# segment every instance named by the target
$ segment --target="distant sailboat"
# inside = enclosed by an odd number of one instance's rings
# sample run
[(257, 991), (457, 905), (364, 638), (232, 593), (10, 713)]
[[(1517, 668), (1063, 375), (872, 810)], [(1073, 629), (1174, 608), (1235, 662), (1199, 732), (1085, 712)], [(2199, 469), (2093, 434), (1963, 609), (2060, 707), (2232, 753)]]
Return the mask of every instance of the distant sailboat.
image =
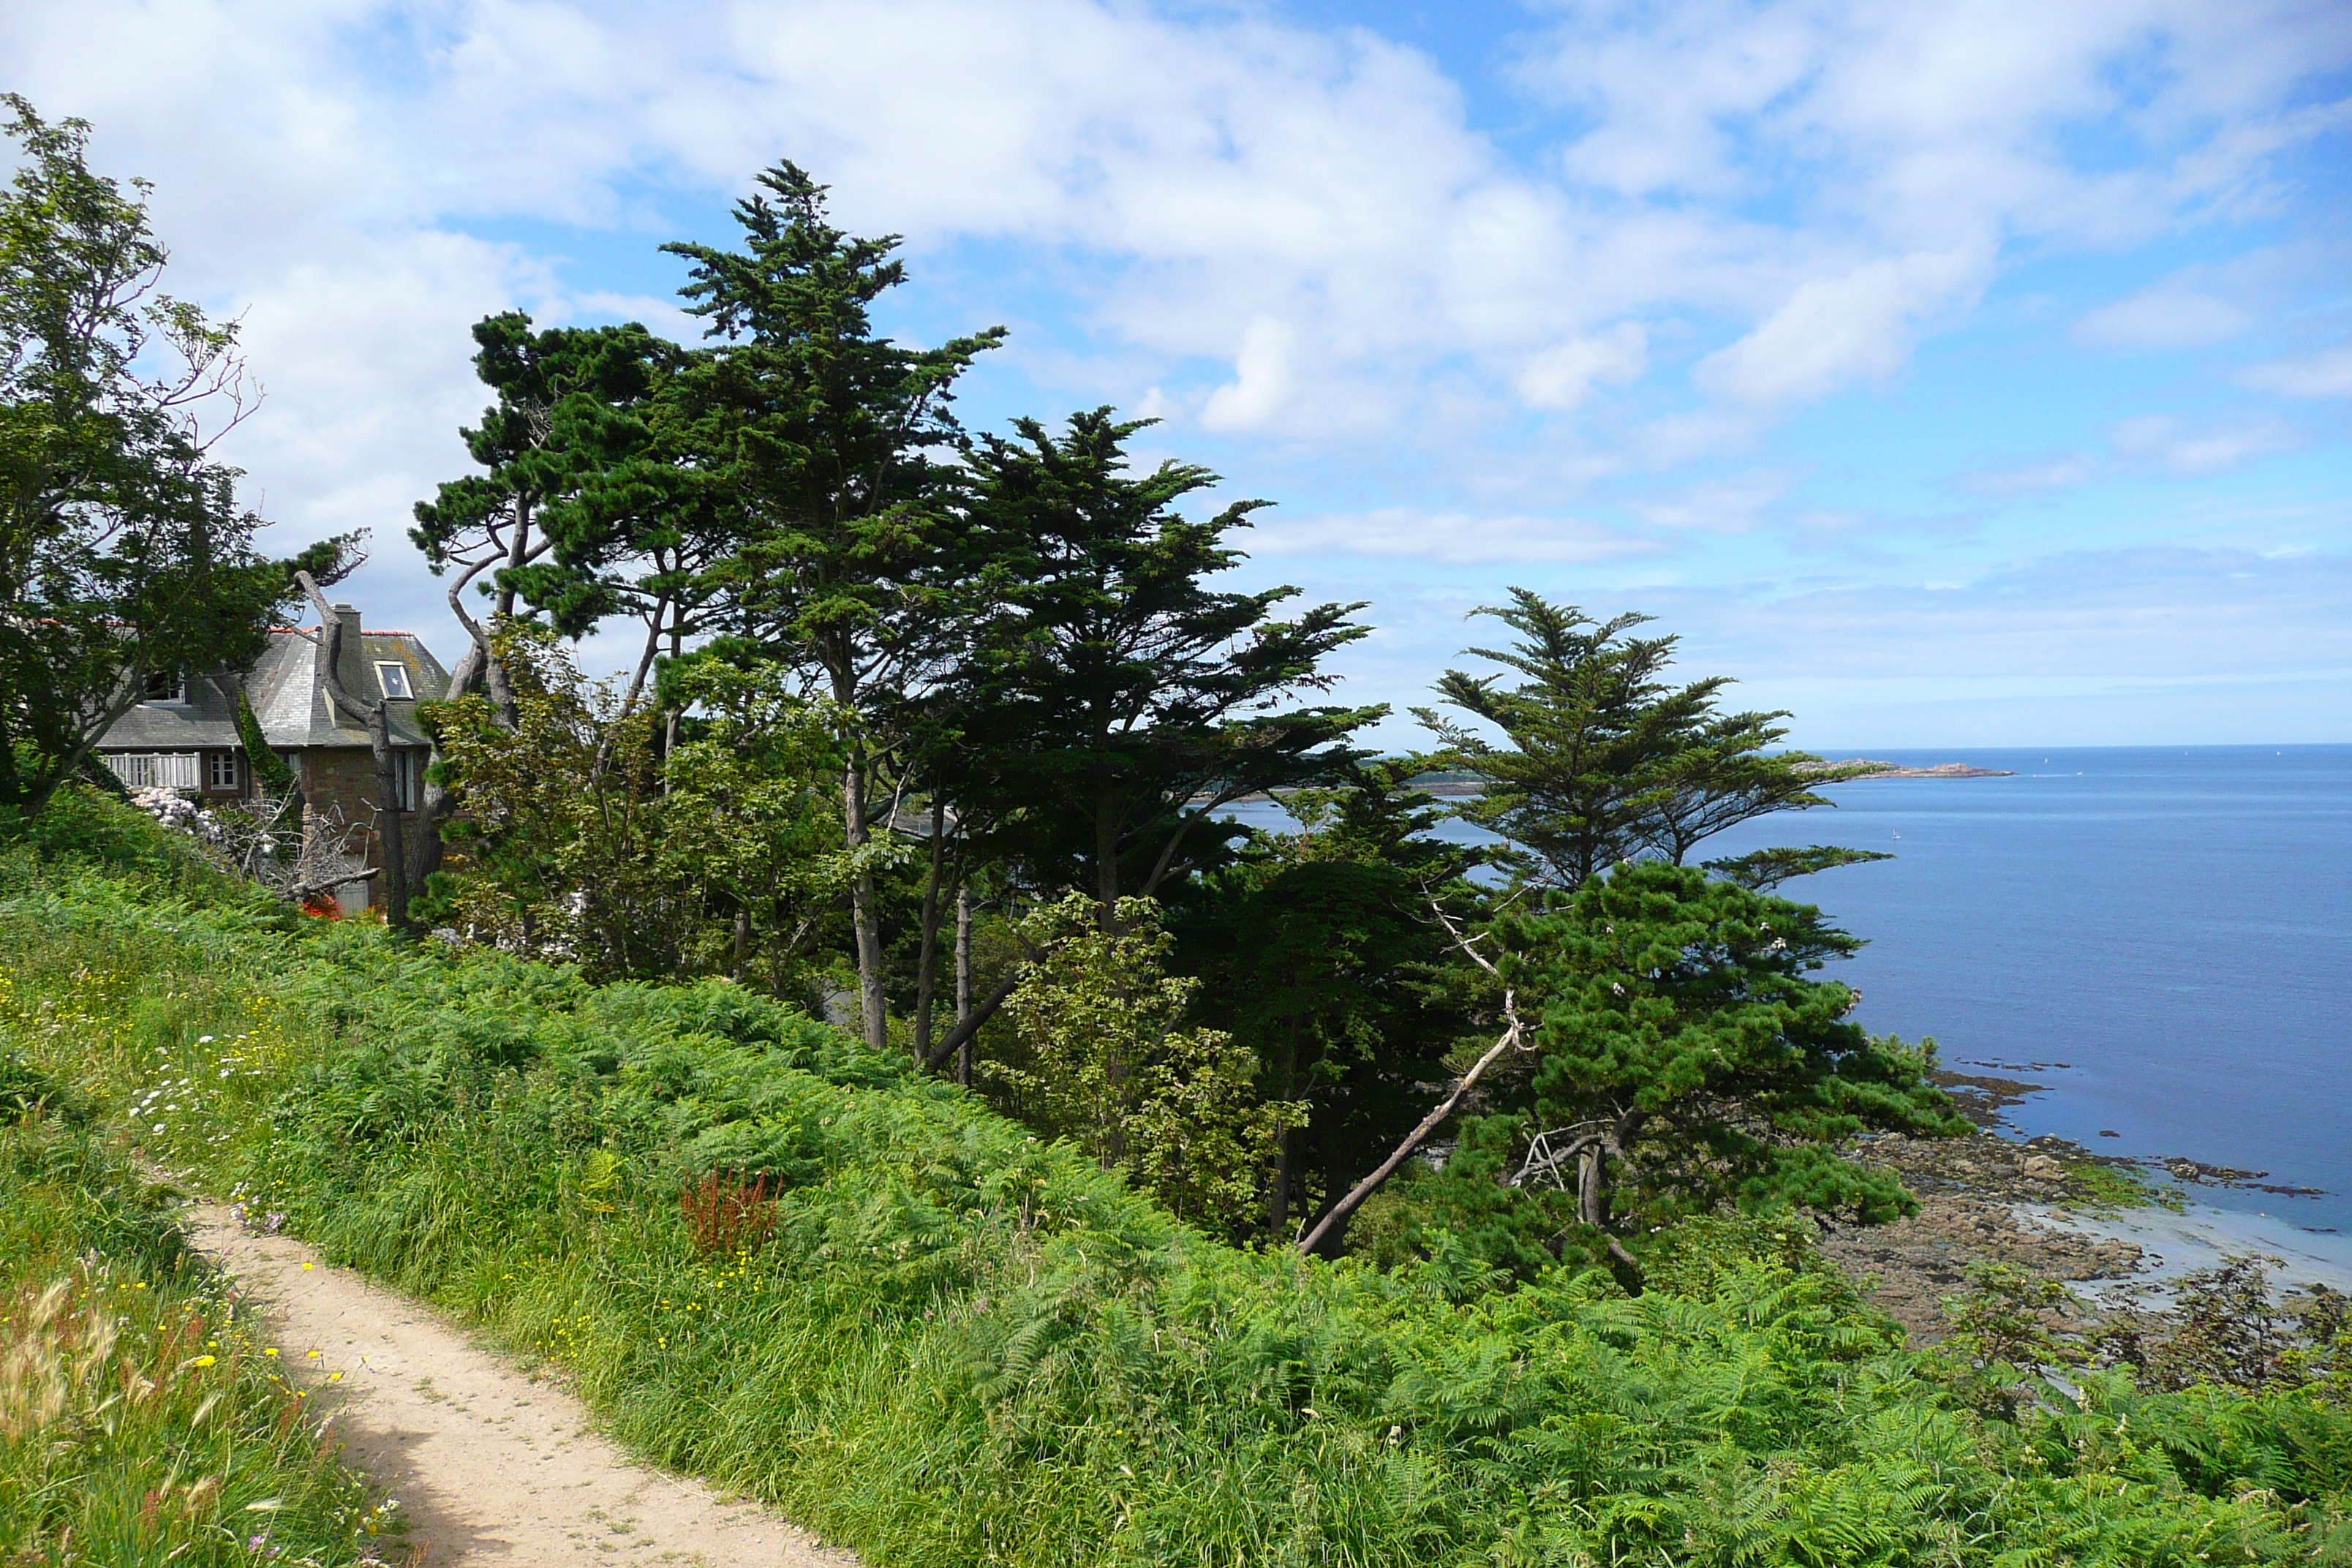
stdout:
[(1892, 832), (1892, 837), (1899, 840), (1900, 837), (1899, 829)]

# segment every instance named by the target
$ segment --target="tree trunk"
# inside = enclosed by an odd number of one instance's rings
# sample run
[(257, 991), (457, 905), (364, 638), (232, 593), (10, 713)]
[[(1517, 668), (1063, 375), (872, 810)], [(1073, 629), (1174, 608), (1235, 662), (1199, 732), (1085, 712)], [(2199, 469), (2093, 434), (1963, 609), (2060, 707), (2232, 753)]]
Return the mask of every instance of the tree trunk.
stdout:
[(935, 1070), (950, 1055), (967, 1048), (971, 1039), (1016, 989), (1023, 975), (1024, 966), (1016, 961), (993, 990), (940, 1041), (934, 1047), (923, 1064), (926, 1071)]
[(1326, 1211), (1297, 1243), (1297, 1251), (1311, 1254), (1325, 1247), (1336, 1249), (1355, 1213), (1457, 1108), (1486, 1071), (1520, 1038), (1521, 1028), (1507, 991), (1505, 1006), (1509, 1024), (1500, 1037), (1450, 1089), (1446, 1095), (1383, 1162)]
[[(495, 681), (494, 709), (503, 716), (514, 706), (486, 628), (464, 608), (462, 595), (488, 562), (473, 563), (452, 583), (446, 593), (448, 606), (468, 636), (468, 646), (452, 672), (443, 700), (453, 700), (478, 693)], [(436, 741), (427, 754), (426, 780), (420, 793), (414, 843), (409, 848), (409, 888), (419, 889), (442, 866), (444, 847), (440, 828), (456, 809), (457, 793), (430, 777), (433, 766), (443, 759)]]
[(1096, 846), (1097, 860), (1097, 927), (1107, 934), (1116, 934), (1118, 927), (1116, 910), (1120, 892), (1117, 797), (1108, 791), (1098, 792), (1096, 803)]
[(1278, 1239), (1286, 1228), (1294, 1166), (1297, 1161), (1297, 1128), (1286, 1127), (1278, 1134), (1274, 1168), (1269, 1186), (1267, 1211), (1268, 1235)]
[[(860, 868), (852, 881), (852, 911), (859, 979), (864, 1038), (870, 1048), (879, 1051), (887, 1048), (887, 1025), (878, 917), (878, 895), (871, 871)], [(845, 766), (844, 794), (846, 842), (853, 855), (865, 848), (869, 841), (863, 760), (853, 758)]]
[(375, 765), (386, 922), (395, 930), (405, 930), (408, 923), (408, 893), (398, 771), (403, 759), (392, 745), (384, 703), (375, 703), (369, 713), (367, 726)]
[[(496, 585), (492, 626), (500, 628), (512, 621), (517, 595), (510, 577), (535, 556), (530, 545), (532, 500), (528, 494), (518, 494), (515, 505), (515, 526)], [(503, 668), (494, 656), (488, 658), (485, 672), (486, 687), (501, 726), (510, 731), (520, 727), (520, 707)], [(454, 605), (457, 590), (454, 586), (450, 593)]]
[(1608, 1268), (1629, 1296), (1641, 1296), (1645, 1285), (1639, 1264), (1611, 1231), (1612, 1194), (1609, 1161), (1622, 1157), (1626, 1145), (1636, 1136), (1648, 1113), (1637, 1110), (1620, 1118), (1612, 1129), (1592, 1138), (1579, 1152), (1578, 1212), (1580, 1222), (1602, 1231)]
[[(441, 868), (445, 851), (440, 828), (454, 812), (457, 802), (456, 792), (432, 777), (433, 766), (442, 760), (437, 742), (428, 752), (426, 770), (415, 824), (415, 832), (408, 854), (409, 869), (408, 883), (411, 889), (424, 888), (426, 879)], [(480, 643), (470, 643), (452, 675), (444, 699), (452, 700), (474, 694), (482, 688), (489, 654)]]
[(971, 984), (971, 916), (969, 889), (960, 885), (957, 891), (955, 953), (955, 1013), (957, 1028), (964, 1034), (957, 1051), (957, 1082), (965, 1088), (971, 1087), (972, 1072), (972, 1051), (971, 1033), (966, 1027), (972, 1011)]
[(928, 1056), (932, 1038), (934, 1006), (937, 988), (940, 928), (943, 913), (942, 887), (944, 873), (944, 802), (935, 795), (931, 805), (929, 868), (921, 913), (918, 972), (918, 990), (914, 1023), (914, 1055), (919, 1061)]
[[(1278, 1136), (1274, 1168), (1268, 1192), (1267, 1220), (1269, 1236), (1279, 1239), (1286, 1228), (1294, 1172), (1297, 1158), (1298, 1129), (1285, 1127)], [(1273, 1099), (1286, 1100), (1294, 1096), (1297, 1068), (1297, 1047), (1295, 1037), (1286, 1042), (1278, 1074), (1278, 1087)]]

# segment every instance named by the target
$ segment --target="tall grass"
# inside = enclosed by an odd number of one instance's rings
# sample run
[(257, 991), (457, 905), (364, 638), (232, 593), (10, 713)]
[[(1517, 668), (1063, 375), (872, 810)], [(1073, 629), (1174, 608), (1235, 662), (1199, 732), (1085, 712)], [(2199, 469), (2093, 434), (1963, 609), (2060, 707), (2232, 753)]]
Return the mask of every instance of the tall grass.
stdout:
[(2063, 1385), (2020, 1373), (2023, 1395), (1988, 1406), (1811, 1261), (1799, 1226), (1696, 1226), (1659, 1265), (1662, 1288), (1629, 1302), (1603, 1279), (1559, 1274), (1506, 1295), (1484, 1294), (1440, 1257), (1396, 1274), (1225, 1247), (1188, 1231), (1089, 1163), (791, 1010), (723, 984), (591, 987), (562, 970), (399, 946), (363, 928), (289, 929), (249, 909), (22, 857), (0, 869), (1, 1022), (40, 1063), (72, 1075), (152, 1152), (318, 1242), (332, 1256), (464, 1313), (518, 1352), (562, 1367), (619, 1436), (647, 1454), (767, 1500), (883, 1568), (895, 1564), (2178, 1563), (2351, 1561), (2352, 1416), (2310, 1394), (2138, 1394), (2120, 1373)]
[(0, 1128), (0, 1563), (28, 1565), (345, 1563), (380, 1560), (394, 1515), (335, 1459), (333, 1431), (285, 1377), (279, 1348), (230, 1302), (219, 1278), (190, 1260), (157, 1200), (125, 1165), (54, 1114), (19, 1105), (13, 1124)]

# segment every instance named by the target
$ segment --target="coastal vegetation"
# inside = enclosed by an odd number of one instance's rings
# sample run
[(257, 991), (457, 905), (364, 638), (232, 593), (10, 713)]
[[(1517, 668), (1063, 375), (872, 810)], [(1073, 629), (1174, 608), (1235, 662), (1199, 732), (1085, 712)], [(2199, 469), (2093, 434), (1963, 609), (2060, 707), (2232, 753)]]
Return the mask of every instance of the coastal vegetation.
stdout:
[[(2254, 1563), (2352, 1558), (2338, 1316), (2238, 1348), (2168, 1331), (2106, 1352), (2052, 1333), (2041, 1282), (1986, 1276), (1943, 1347), (1921, 1352), (1817, 1251), (1817, 1223), (1867, 1227), (1916, 1207), (1856, 1140), (1963, 1131), (1925, 1044), (1870, 1036), (1829, 967), (1859, 943), (1785, 884), (1874, 856), (1809, 845), (1700, 861), (1727, 827), (1822, 805), (1847, 769), (1783, 749), (1785, 713), (1727, 711), (1725, 679), (1675, 678), (1675, 638), (1514, 588), (1480, 615), (1508, 635), (1435, 680), (1428, 752), (1376, 756), (1360, 738), (1385, 710), (1328, 700), (1363, 606), (1221, 587), (1259, 500), (1205, 504), (1216, 475), (1128, 455), (1143, 425), (1102, 409), (967, 432), (951, 395), (1001, 331), (912, 349), (878, 334), (874, 308), (905, 279), (895, 242), (834, 227), (820, 184), (784, 163), (738, 208), (739, 248), (678, 244), (703, 343), (497, 314), (473, 334), (491, 405), (466, 437), (477, 468), (417, 506), (415, 533), (471, 645), (421, 719), (436, 745), (413, 840), (390, 833), (382, 916), (310, 919), (234, 858), (132, 811), (88, 768), (87, 716), (199, 655), (131, 627), (110, 569), (38, 571), (0, 585), (11, 657), (40, 663), (50, 624), (83, 626), (77, 688), (15, 679), (0, 695), (15, 792), (0, 799), (0, 1019), (17, 1190), (50, 1228), (10, 1231), (11, 1368), (34, 1365), (98, 1291), (157, 1292), (138, 1355), (219, 1386), (105, 1456), (215, 1550), (224, 1499), (268, 1481), (321, 1562), (371, 1521), (283, 1381), (186, 1336), (240, 1334), (141, 1173), (153, 1167), (450, 1310), (565, 1376), (641, 1452), (770, 1500), (877, 1563)], [(139, 204), (80, 167), (81, 134), (16, 109), (29, 163), (8, 218), (33, 237), (68, 232), (40, 182), (84, 192), (154, 269)], [(236, 630), (331, 575), (351, 542), (269, 563), (205, 513)], [(88, 488), (11, 525), (37, 554), (142, 535), (127, 500)], [(579, 671), (565, 641), (633, 621), (636, 660), (608, 683)], [(16, 1476), (71, 1451), (44, 1421), (0, 1433)], [(90, 1561), (54, 1509), (22, 1550), (32, 1561)], [(11, 291), (47, 288), (40, 247), (13, 239)], [(1287, 823), (1255, 830), (1232, 807), (1268, 797)], [(25, 429), (65, 405), (8, 391)], [(169, 417), (171, 462), (210, 462)]]
[(766, 1499), (875, 1563), (2227, 1563), (2338, 1561), (2351, 1547), (2352, 1415), (2325, 1386), (2140, 1388), (2127, 1370), (2047, 1360), (2046, 1333), (1999, 1292), (1946, 1349), (1918, 1352), (1815, 1257), (1796, 1215), (1693, 1216), (1644, 1255), (1648, 1289), (1631, 1298), (1604, 1271), (1554, 1267), (1506, 1291), (1477, 1256), (1446, 1242), (1393, 1269), (1230, 1244), (1183, 1224), (1071, 1142), (1048, 1142), (910, 1062), (728, 981), (605, 984), (490, 949), (411, 945), (371, 923), (305, 921), (174, 862), (121, 808), (76, 797), (74, 836), (135, 848), (145, 872), (13, 846), (0, 878), (7, 1037), (32, 1068), (72, 1079), (114, 1136), (391, 1283), (429, 1298), (570, 1377), (620, 1436), (651, 1455)]
[[(173, 1213), (172, 1194), (152, 1184), (122, 1152), (121, 1102), (110, 1118), (68, 1080), (0, 1044), (0, 1552), (9, 1563), (246, 1563), (276, 1557), (325, 1564), (373, 1561), (398, 1524), (395, 1505), (338, 1463), (328, 1416), (295, 1382), (290, 1355), (189, 1250)], [(139, 1113), (178, 1114), (166, 1087), (134, 1104)], [(0, 973), (0, 1011), (15, 1015), (14, 971)]]

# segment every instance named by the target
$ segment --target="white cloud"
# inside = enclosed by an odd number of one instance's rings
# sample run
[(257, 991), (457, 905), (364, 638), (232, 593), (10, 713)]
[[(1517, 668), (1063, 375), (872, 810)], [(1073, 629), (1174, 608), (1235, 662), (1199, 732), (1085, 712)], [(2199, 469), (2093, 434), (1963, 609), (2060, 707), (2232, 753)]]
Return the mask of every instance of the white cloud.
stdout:
[[(1654, 544), (1556, 513), (1616, 475), (1651, 527), (1737, 532), (1763, 509), (1668, 475), (1651, 497), (1625, 469), (1723, 461), (1804, 400), (1895, 377), (2021, 252), (2118, 246), (2282, 201), (2265, 161), (2341, 123), (2341, 107), (2310, 99), (2352, 56), (2334, 0), (2095, 0), (2063, 7), (2007, 0), (1701, 0), (1655, 8), (1572, 3), (1531, 23), (1523, 78), (1574, 121), (1518, 118), (1508, 147), (1475, 131), (1461, 89), (1428, 56), (1360, 29), (1313, 29), (1262, 6), (1160, 9), (1145, 0), (729, 0), (635, 8), (573, 0), (22, 0), (0, 10), (0, 58), (46, 110), (91, 116), (101, 166), (152, 174), (179, 286), (250, 319), (248, 342), (273, 397), (236, 449), (291, 531), (373, 523), (389, 593), (409, 502), (465, 467), (454, 429), (479, 409), (464, 329), (484, 310), (522, 302), (547, 318), (622, 312), (680, 329), (636, 278), (572, 282), (539, 226), (570, 225), (648, 248), (784, 153), (831, 181), (846, 226), (908, 233), (919, 279), (954, 279), (980, 323), (1026, 286), (1050, 298), (1052, 347), (1015, 346), (1034, 386), (1142, 405), (1247, 447), (1385, 477), (1422, 467), (1430, 505), (1328, 512), (1262, 530), (1259, 547), (1463, 562), (1623, 560)], [(2292, 437), (2283, 426), (2119, 431), (2117, 454), (2162, 472), (2213, 471)], [(2348, 374), (2334, 352), (2245, 373), (2263, 391), (2333, 396)], [(2260, 315), (2265, 300), (2200, 274), (2185, 295)], [(2073, 483), (2088, 458), (2058, 458), (2011, 485)], [(2081, 330), (2128, 336), (2127, 300)], [(1556, 156), (1517, 155), (1550, 134)]]
[(2227, 341), (2247, 331), (2255, 321), (2251, 312), (2226, 299), (2172, 286), (2160, 286), (2139, 292), (2089, 312), (2074, 327), (2074, 340), (2095, 347), (2134, 349), (2165, 349), (2205, 346)]
[(2299, 431), (2281, 422), (2257, 419), (2194, 428), (2174, 416), (2150, 415), (2122, 420), (2114, 426), (2110, 439), (2118, 457), (2135, 466), (2185, 477), (2204, 476), (2233, 468), (2251, 459), (2293, 449), (2303, 443)]
[(1743, 402), (1760, 405), (1820, 396), (1857, 379), (1886, 379), (1905, 365), (1920, 319), (1949, 309), (1980, 288), (1990, 273), (1990, 255), (1961, 249), (1881, 259), (1804, 281), (1756, 331), (1701, 362), (1694, 375), (1702, 386)]
[(1391, 506), (1355, 513), (1326, 513), (1294, 518), (1265, 513), (1247, 545), (1253, 556), (1270, 557), (1336, 552), (1357, 555), (1406, 557), (1449, 563), (1589, 563), (1655, 554), (1661, 547), (1593, 521), (1564, 517), (1436, 511)]
[[(1896, 373), (1920, 333), (1972, 299), (2014, 239), (2147, 234), (2253, 189), (2272, 152), (2331, 125), (2327, 105), (2292, 105), (2295, 86), (2352, 56), (2324, 0), (2270, 0), (2251, 14), (2206, 0), (2118, 0), (2060, 8), (1990, 0), (1929, 7), (1872, 0), (1702, 0), (1641, 15), (1585, 4), (1533, 34), (1523, 75), (1590, 126), (1561, 152), (1565, 181), (1518, 167), (1466, 124), (1461, 90), (1425, 56), (1360, 30), (1321, 32), (1247, 10), (1182, 16), (1096, 0), (732, 0), (632, 11), (544, 0), (399, 4), (390, 0), (31, 0), (0, 20), (0, 45), (42, 102), (97, 117), (106, 143), (162, 181), (184, 250), (233, 293), (338, 236), (526, 217), (662, 233), (663, 192), (739, 188), (748, 171), (788, 152), (835, 182), (846, 222), (906, 230), (929, 247), (964, 235), (1066, 252), (1097, 327), (1161, 361), (1144, 378), (1172, 388), (1181, 367), (1255, 345), (1260, 369), (1279, 358), (1291, 396), (1279, 409), (1245, 373), (1189, 402), (1220, 427), (1376, 439), (1430, 426), (1435, 378), (1464, 373), (1536, 408), (1562, 411), (1643, 378), (1651, 352), (1632, 318), (1704, 317), (1745, 336), (1701, 363), (1701, 386), (1732, 400), (1774, 405)], [(2123, 165), (2069, 154), (2071, 129), (2137, 141), (2152, 153)]]
[(1727, 533), (1745, 532), (1758, 526), (1763, 509), (1784, 495), (1790, 488), (1790, 477), (1776, 473), (1755, 473), (1732, 479), (1697, 484), (1664, 498), (1633, 502), (1634, 512), (1652, 526), (1673, 530)]
[(2352, 342), (2325, 349), (2305, 356), (2258, 365), (2242, 372), (2238, 379), (2251, 388), (2295, 397), (2315, 398), (2352, 396)]
[(1296, 336), (1287, 324), (1272, 317), (1259, 316), (1250, 321), (1235, 359), (1235, 379), (1213, 391), (1201, 414), (1203, 426), (1213, 430), (1248, 430), (1271, 424), (1291, 405), (1296, 387), (1291, 364)]
[(2020, 499), (2076, 487), (2098, 476), (2103, 468), (2098, 458), (2089, 453), (2074, 453), (2032, 461), (2011, 467), (1990, 468), (1965, 475), (1956, 481), (1960, 489), (1993, 499)]
[(1530, 406), (1569, 412), (1580, 405), (1596, 384), (1624, 385), (1639, 379), (1647, 366), (1647, 332), (1642, 322), (1622, 322), (1602, 333), (1576, 338), (1538, 353), (1518, 374), (1516, 384), (1521, 399)]
[[(1623, 195), (1748, 196), (1786, 186), (1792, 163), (1808, 172), (1808, 198), (1909, 250), (1981, 242), (1998, 228), (2105, 239), (2166, 226), (2177, 209), (2239, 192), (2268, 153), (2329, 125), (2333, 106), (2290, 104), (2292, 85), (2352, 60), (2352, 41), (2330, 0), (2280, 0), (2232, 7), (2180, 0), (2104, 0), (2057, 8), (2026, 0), (1955, 0), (1931, 7), (1892, 0), (1697, 0), (1634, 11), (1604, 0), (1569, 0), (1562, 21), (1527, 53), (1526, 79), (1588, 116), (1588, 127), (1562, 153), (1570, 175)], [(2063, 128), (2105, 122), (2125, 132), (2150, 154), (2122, 164), (2096, 152), (2072, 159)]]

